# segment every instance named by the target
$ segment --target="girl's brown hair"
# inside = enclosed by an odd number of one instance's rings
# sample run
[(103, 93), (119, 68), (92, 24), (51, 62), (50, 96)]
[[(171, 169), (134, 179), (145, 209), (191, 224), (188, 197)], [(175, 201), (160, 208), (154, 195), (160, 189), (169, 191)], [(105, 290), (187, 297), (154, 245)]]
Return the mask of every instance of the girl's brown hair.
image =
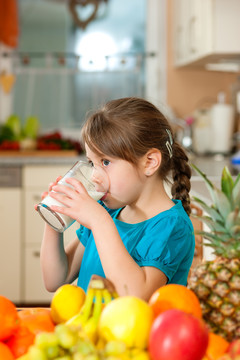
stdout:
[(190, 188), (191, 169), (188, 163), (188, 158), (183, 148), (176, 141), (172, 141), (173, 135), (170, 125), (164, 116), (152, 103), (140, 98), (130, 97), (110, 101), (90, 116), (85, 123), (81, 133), (83, 142), (87, 144), (94, 152), (126, 160), (136, 165), (139, 158), (146, 154), (151, 148), (158, 148), (163, 156), (159, 170), (159, 174), (164, 181), (168, 181), (171, 175), (173, 180), (171, 191), (173, 198), (181, 200), (185, 210), (189, 215), (191, 211), (189, 194)]

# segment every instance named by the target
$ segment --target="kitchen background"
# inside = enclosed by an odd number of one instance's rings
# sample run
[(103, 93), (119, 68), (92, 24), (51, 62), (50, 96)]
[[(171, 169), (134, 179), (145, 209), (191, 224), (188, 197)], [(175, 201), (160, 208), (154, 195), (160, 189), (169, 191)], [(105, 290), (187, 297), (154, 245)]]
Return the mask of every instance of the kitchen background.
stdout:
[[(68, 5), (76, 1), (52, 0), (18, 0), (17, 15), (19, 30), (17, 41), (9, 44), (3, 36), (4, 25), (0, 29), (0, 130), (11, 114), (16, 114), (23, 124), (27, 117), (36, 116), (40, 124), (39, 135), (59, 131), (64, 137), (79, 140), (80, 127), (87, 113), (109, 99), (126, 96), (142, 96), (155, 103), (167, 115), (173, 126), (176, 138), (185, 146), (191, 160), (210, 176), (218, 184), (223, 166), (227, 164), (234, 175), (239, 172), (239, 141), (240, 123), (239, 119), (240, 105), (240, 25), (239, 20), (240, 0), (107, 0), (91, 1), (89, 6), (76, 6), (81, 27), (77, 25)], [(34, 210), (34, 204), (40, 201), (40, 196), (49, 182), (67, 170), (82, 154), (64, 151), (52, 152), (20, 150), (8, 151), (0, 149), (0, 208), (1, 228), (0, 239), (3, 251), (0, 252), (0, 272), (7, 275), (0, 278), (0, 292), (18, 304), (48, 304), (51, 296), (44, 288), (40, 272), (39, 253), (44, 222)], [(192, 182), (192, 193), (207, 197), (205, 188), (201, 180), (193, 173)], [(93, 4), (100, 2), (97, 17), (84, 27), (82, 23), (90, 16)], [(198, 239), (196, 256), (209, 256)], [(0, 0), (0, 25), (7, 17), (3, 6)], [(74, 224), (66, 233), (66, 242), (74, 236), (75, 228)], [(200, 223), (194, 222), (195, 229)], [(232, 163), (233, 157), (237, 163)], [(86, 3), (82, 0), (77, 3)], [(8, 2), (14, 4), (14, 0)]]

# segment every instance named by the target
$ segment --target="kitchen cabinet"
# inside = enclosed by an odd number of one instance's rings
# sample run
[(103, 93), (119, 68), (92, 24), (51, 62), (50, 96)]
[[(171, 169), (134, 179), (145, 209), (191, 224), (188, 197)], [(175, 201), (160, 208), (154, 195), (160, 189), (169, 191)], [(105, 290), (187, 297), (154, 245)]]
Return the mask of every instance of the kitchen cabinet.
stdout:
[(224, 61), (235, 58), (240, 56), (240, 44), (236, 35), (240, 33), (240, 24), (239, 20), (240, 6), (239, 0), (173, 0), (173, 11), (172, 15), (173, 21), (173, 42), (174, 66), (179, 67), (189, 65), (205, 65), (209, 63), (213, 63), (219, 61), (224, 58)]
[[(34, 209), (34, 205), (41, 201), (41, 193), (47, 190), (49, 183), (54, 180), (60, 175), (64, 175), (69, 170), (69, 166), (61, 165), (54, 165), (32, 165), (24, 166), (23, 171), (23, 186), (24, 218), (23, 223), (24, 241), (23, 246), (24, 250), (23, 255), (23, 277), (24, 281), (23, 288), (23, 303), (49, 303), (53, 294), (46, 291), (43, 283), (40, 266), (40, 249), (44, 227), (44, 221)], [(67, 229), (64, 236), (66, 244), (76, 236), (75, 232), (79, 225), (76, 221), (69, 229)]]
[(21, 256), (22, 252), (21, 243), (22, 221), (22, 205), (21, 182), (21, 172), (20, 168), (10, 168), (0, 168), (0, 209), (1, 229), (0, 244), (1, 242), (0, 261), (0, 294), (10, 299), (14, 302), (19, 302), (21, 297)]

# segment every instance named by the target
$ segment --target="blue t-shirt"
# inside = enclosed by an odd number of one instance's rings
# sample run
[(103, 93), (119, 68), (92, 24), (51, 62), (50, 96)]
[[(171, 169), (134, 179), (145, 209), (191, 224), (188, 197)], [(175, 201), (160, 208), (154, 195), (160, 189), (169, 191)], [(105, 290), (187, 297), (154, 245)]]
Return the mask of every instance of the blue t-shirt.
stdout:
[[(116, 209), (112, 210), (107, 208), (102, 204), (110, 214), (116, 226), (120, 236), (126, 248), (132, 257), (139, 266), (150, 266), (155, 267), (163, 272), (168, 279), (168, 283), (172, 283), (186, 285), (189, 271), (193, 259), (195, 246), (194, 231), (191, 221), (184, 209), (180, 200), (173, 200), (175, 205), (170, 209), (160, 213), (152, 218), (142, 222), (134, 224), (125, 223), (117, 219), (118, 215), (122, 209)], [(85, 249), (79, 274), (78, 285), (86, 291), (92, 275), (94, 274), (105, 277), (99, 256), (92, 233), (89, 229), (81, 226), (77, 231), (78, 238), (85, 247)]]

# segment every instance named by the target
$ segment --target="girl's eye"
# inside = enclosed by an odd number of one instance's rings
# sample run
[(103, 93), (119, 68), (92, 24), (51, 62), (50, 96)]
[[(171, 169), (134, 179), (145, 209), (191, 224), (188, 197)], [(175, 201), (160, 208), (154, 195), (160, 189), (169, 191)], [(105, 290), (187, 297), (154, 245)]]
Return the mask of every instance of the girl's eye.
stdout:
[(103, 166), (108, 166), (110, 163), (110, 161), (105, 159), (103, 159), (102, 162)]

